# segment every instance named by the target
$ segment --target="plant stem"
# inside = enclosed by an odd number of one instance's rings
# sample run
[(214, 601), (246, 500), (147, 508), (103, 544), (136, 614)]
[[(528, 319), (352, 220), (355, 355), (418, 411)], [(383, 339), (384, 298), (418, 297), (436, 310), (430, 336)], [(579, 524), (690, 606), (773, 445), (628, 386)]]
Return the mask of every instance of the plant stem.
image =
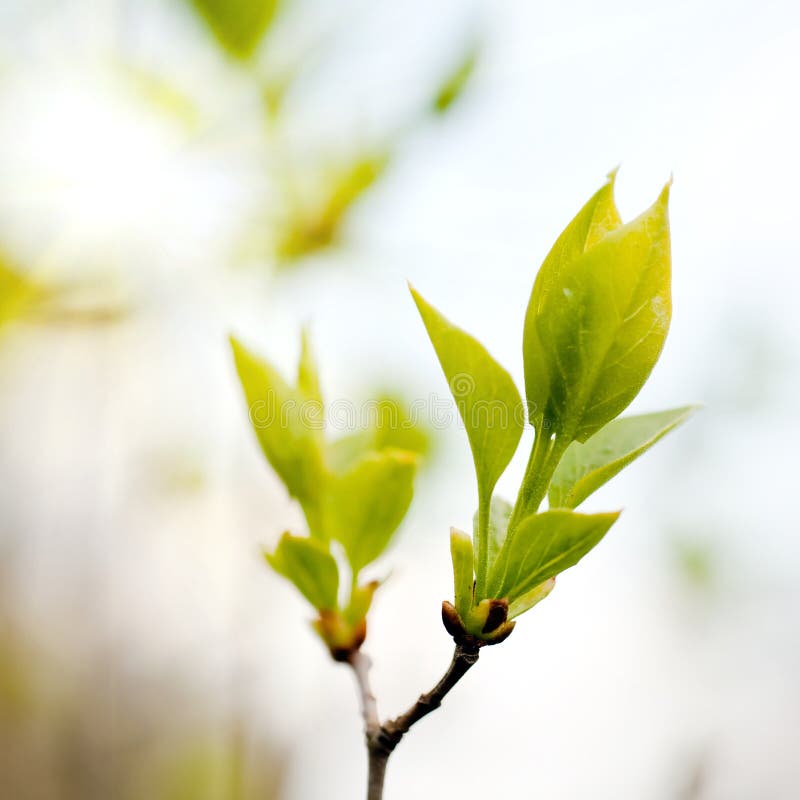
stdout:
[(457, 643), (450, 665), (444, 675), (432, 690), (421, 695), (409, 709), (395, 719), (380, 723), (375, 698), (370, 686), (369, 673), (371, 663), (368, 657), (359, 651), (354, 651), (348, 661), (354, 672), (359, 693), (369, 760), (367, 800), (382, 800), (385, 774), (389, 758), (399, 742), (414, 724), (439, 707), (448, 693), (477, 661), (479, 656), (479, 648)]

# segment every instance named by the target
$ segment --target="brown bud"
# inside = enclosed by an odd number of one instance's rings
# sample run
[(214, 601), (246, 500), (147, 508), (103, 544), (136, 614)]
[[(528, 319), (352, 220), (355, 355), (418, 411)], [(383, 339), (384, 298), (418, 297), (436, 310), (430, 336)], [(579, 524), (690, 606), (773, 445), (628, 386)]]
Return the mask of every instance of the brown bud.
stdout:
[(452, 603), (448, 601), (443, 601), (442, 606), (442, 618), (443, 624), (448, 633), (455, 639), (458, 639), (465, 636), (466, 633), (459, 615)]
[(506, 622), (508, 614), (508, 609), (509, 605), (507, 599), (490, 599), (490, 607), (485, 622), (482, 628), (482, 633), (487, 634), (493, 632)]

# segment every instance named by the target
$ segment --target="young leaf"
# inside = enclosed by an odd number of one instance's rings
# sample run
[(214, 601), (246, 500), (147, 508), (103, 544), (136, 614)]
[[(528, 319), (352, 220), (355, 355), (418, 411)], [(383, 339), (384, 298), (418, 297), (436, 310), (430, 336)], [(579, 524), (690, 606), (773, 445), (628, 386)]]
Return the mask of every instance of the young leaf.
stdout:
[(638, 393), (653, 368), (662, 348), (668, 330), (671, 313), (670, 284), (670, 246), (667, 210), (668, 185), (653, 205), (635, 220), (612, 231), (572, 262), (565, 264), (542, 297), (535, 314), (535, 326), (549, 380), (549, 390), (544, 412), (562, 438), (584, 441), (622, 411)]
[(552, 577), (519, 597), (509, 604), (508, 613), (508, 619), (512, 619), (527, 611), (549, 595), (555, 586), (556, 578)]
[(472, 604), (474, 576), (473, 559), (474, 560), (472, 539), (465, 533), (451, 527), (451, 554), (454, 577), (454, 591), (455, 607), (462, 620), (466, 620)]
[(319, 497), (322, 480), (322, 429), (311, 423), (304, 413), (305, 396), (289, 386), (272, 366), (249, 351), (233, 337), (231, 338), (235, 362), (247, 402), (251, 421), (262, 449), (268, 460), (286, 486), (290, 495), (299, 501), (306, 515), (313, 535), (322, 536), (318, 518)]
[(553, 476), (548, 495), (550, 508), (575, 508), (585, 499), (668, 433), (686, 420), (696, 409), (695, 405), (656, 413), (625, 417), (612, 421), (584, 443), (574, 442), (567, 448)]
[(325, 528), (328, 535), (343, 545), (352, 568), (355, 573), (381, 555), (408, 510), (413, 494), (413, 482), (417, 459), (414, 454), (398, 450), (387, 450), (382, 452), (366, 454), (354, 467), (344, 474), (331, 473), (328, 478), (325, 495)]
[(514, 537), (507, 542), (491, 573), (489, 580), (489, 592), (492, 597), (507, 598), (512, 604), (541, 584), (574, 565), (600, 541), (619, 515), (619, 512), (585, 515), (566, 510), (553, 510), (527, 517), (520, 522), (515, 531)]
[[(499, 497), (493, 497), (491, 501), (488, 526), (488, 568), (490, 569), (500, 552), (506, 537), (509, 522), (513, 509), (511, 504)], [(479, 515), (476, 511), (473, 520), (473, 528), (477, 538), (479, 524)]]
[(531, 294), (525, 318), (523, 340), (526, 398), (531, 422), (543, 415), (548, 398), (550, 381), (547, 360), (539, 338), (536, 321), (545, 298), (557, 283), (562, 270), (599, 241), (608, 233), (621, 225), (621, 220), (614, 201), (613, 193), (616, 174), (614, 169), (605, 185), (592, 196), (558, 238), (545, 259), (537, 275)]
[(235, 59), (246, 60), (253, 54), (275, 17), (280, 0), (191, 0), (192, 5), (205, 20), (221, 46)]
[(480, 523), (478, 527), (476, 576), (478, 593), (482, 595), (488, 567), (487, 525), (490, 499), (497, 481), (512, 458), (520, 439), (524, 425), (520, 395), (509, 373), (497, 363), (483, 346), (471, 336), (451, 323), (411, 287), (411, 291), (455, 400), (469, 439), (477, 475)]
[(305, 398), (318, 404), (322, 408), (323, 400), (317, 366), (311, 349), (310, 338), (307, 331), (303, 330), (301, 337), (301, 353), (298, 366), (297, 383), (298, 390)]
[(337, 564), (327, 548), (317, 540), (303, 537), (296, 537), (284, 532), (274, 553), (270, 554), (265, 553), (265, 558), (274, 570), (292, 582), (313, 606), (318, 609), (332, 610), (337, 607), (338, 585), (339, 580)]

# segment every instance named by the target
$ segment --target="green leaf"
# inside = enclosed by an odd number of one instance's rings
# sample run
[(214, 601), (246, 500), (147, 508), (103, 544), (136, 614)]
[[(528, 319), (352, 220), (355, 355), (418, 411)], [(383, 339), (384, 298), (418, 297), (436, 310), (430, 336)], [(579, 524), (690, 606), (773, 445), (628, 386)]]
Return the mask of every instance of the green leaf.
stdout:
[(508, 615), (508, 619), (512, 619), (527, 611), (547, 597), (555, 586), (556, 578), (552, 577), (519, 597), (509, 604)]
[[(615, 228), (571, 262), (565, 262), (549, 282), (544, 282), (537, 301), (529, 311), (528, 328), (535, 326), (536, 338), (529, 337), (525, 355), (530, 377), (543, 370), (549, 381), (543, 416), (562, 439), (584, 441), (623, 410), (639, 391), (652, 370), (661, 351), (668, 330), (671, 313), (670, 284), (670, 246), (667, 210), (668, 185), (651, 208), (628, 224)], [(541, 396), (533, 395), (529, 399), (541, 409)]]
[(567, 448), (553, 476), (548, 496), (550, 507), (576, 508), (585, 499), (668, 433), (686, 420), (697, 409), (696, 405), (655, 413), (625, 417), (612, 421), (584, 443), (574, 442)]
[(509, 539), (496, 563), (489, 580), (489, 590), (492, 597), (508, 599), (512, 604), (546, 581), (574, 565), (599, 542), (619, 516), (619, 512), (587, 515), (560, 509), (529, 516), (522, 520), (517, 527), (513, 539)]
[(337, 606), (338, 586), (339, 579), (337, 564), (325, 545), (314, 539), (294, 536), (284, 532), (274, 553), (265, 555), (266, 559), (276, 572), (291, 581), (313, 606), (318, 609), (334, 610)]
[(304, 329), (301, 334), (301, 353), (298, 366), (297, 385), (299, 390), (307, 397), (318, 401), (322, 404), (322, 397), (317, 366), (311, 349), (309, 333)]
[(462, 620), (466, 620), (472, 605), (473, 597), (474, 572), (473, 565), (473, 548), (472, 539), (465, 533), (455, 528), (451, 528), (451, 554), (454, 577), (454, 591), (455, 607)]
[(621, 220), (614, 201), (614, 185), (616, 174), (615, 170), (609, 174), (607, 183), (592, 196), (558, 238), (545, 259), (537, 275), (531, 294), (525, 318), (523, 341), (526, 395), (530, 420), (541, 418), (546, 407), (550, 384), (548, 364), (538, 333), (536, 321), (543, 301), (557, 283), (562, 270), (604, 237), (608, 233), (621, 225)]
[(461, 97), (473, 74), (478, 63), (480, 52), (479, 46), (473, 43), (468, 48), (457, 65), (441, 84), (433, 100), (433, 109), (435, 113), (442, 114), (449, 110), (454, 103)]
[(323, 536), (318, 515), (323, 468), (322, 455), (323, 451), (322, 430), (307, 413), (307, 399), (300, 391), (289, 386), (277, 371), (269, 363), (253, 354), (231, 336), (234, 359), (248, 405), (250, 419), (264, 454), (285, 485), (290, 495), (299, 501), (307, 517), (312, 535)]
[(327, 480), (324, 521), (327, 535), (343, 544), (352, 568), (355, 573), (381, 555), (406, 513), (412, 500), (416, 458), (414, 454), (397, 450), (387, 450), (382, 452), (366, 454), (354, 467), (344, 474), (331, 473)]
[[(498, 556), (505, 541), (510, 518), (514, 507), (502, 498), (493, 497), (490, 504), (488, 527), (488, 569), (490, 569)], [(476, 512), (473, 519), (473, 529), (477, 538), (480, 520), (478, 511)]]
[(281, 0), (191, 0), (193, 7), (206, 22), (219, 43), (232, 57), (241, 60), (246, 60), (252, 56), (276, 16)]
[(451, 323), (411, 287), (411, 291), (454, 397), (468, 436), (476, 469), (480, 517), (482, 521), (477, 539), (477, 582), (480, 595), (487, 571), (488, 555), (487, 530), (490, 498), (497, 481), (511, 460), (519, 442), (524, 425), (520, 395), (509, 373), (497, 363), (483, 346), (471, 336)]

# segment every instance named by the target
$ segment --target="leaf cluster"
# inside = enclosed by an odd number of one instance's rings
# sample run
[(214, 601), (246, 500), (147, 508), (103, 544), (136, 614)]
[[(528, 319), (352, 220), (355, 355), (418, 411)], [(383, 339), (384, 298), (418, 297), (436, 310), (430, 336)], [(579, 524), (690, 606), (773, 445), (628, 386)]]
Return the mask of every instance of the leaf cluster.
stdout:
[[(652, 206), (627, 224), (622, 222), (613, 198), (614, 172), (603, 187), (591, 197), (558, 238), (542, 264), (532, 288), (522, 335), (526, 398), (525, 404), (510, 375), (475, 338), (450, 322), (412, 288), (412, 294), (451, 389), (468, 436), (476, 471), (478, 503), (472, 537), (455, 529), (450, 533), (456, 603), (445, 605), (445, 621), (450, 631), (489, 643), (504, 639), (514, 626), (513, 619), (544, 598), (554, 587), (555, 576), (572, 566), (597, 545), (616, 520), (620, 512), (587, 514), (574, 511), (583, 501), (692, 413), (691, 407), (616, 419), (638, 394), (657, 361), (667, 334), (671, 313), (670, 280), (671, 267), (667, 185)], [(536, 431), (528, 465), (514, 506), (493, 495), (496, 484), (518, 448), (526, 418)], [(549, 510), (539, 511), (545, 496), (549, 501)]]
[(308, 526), (308, 537), (285, 532), (274, 551), (265, 557), (274, 570), (288, 579), (320, 614), (314, 626), (336, 658), (358, 647), (366, 634), (366, 616), (378, 582), (361, 580), (362, 571), (383, 554), (410, 506), (420, 449), (426, 442), (419, 432), (398, 424), (388, 397), (380, 402), (368, 428), (331, 440), (325, 436), (325, 408), (317, 368), (304, 333), (296, 379), (292, 385), (266, 360), (254, 354), (235, 338), (231, 339), (234, 359), (249, 410), (250, 419), (262, 451), (291, 496), (302, 507)]

